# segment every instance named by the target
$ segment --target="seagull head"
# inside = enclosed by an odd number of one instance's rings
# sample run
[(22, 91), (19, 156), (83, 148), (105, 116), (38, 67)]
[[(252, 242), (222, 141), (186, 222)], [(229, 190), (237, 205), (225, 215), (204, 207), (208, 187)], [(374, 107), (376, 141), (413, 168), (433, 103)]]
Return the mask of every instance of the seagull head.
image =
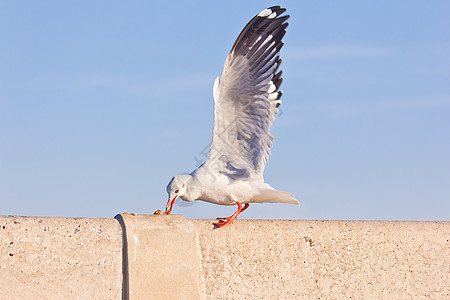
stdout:
[(187, 191), (187, 181), (193, 176), (189, 175), (176, 175), (176, 176), (172, 178), (168, 185), (166, 189), (169, 196), (168, 203), (167, 201), (166, 208), (166, 212), (170, 213), (173, 207), (175, 201), (177, 197), (183, 198)]

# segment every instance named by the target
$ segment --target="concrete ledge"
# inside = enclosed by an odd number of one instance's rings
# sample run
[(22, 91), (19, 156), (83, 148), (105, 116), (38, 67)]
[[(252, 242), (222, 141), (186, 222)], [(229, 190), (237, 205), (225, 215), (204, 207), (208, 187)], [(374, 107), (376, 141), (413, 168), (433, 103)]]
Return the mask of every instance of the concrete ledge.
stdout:
[(450, 222), (403, 222), (264, 220), (236, 220), (233, 225), (214, 230), (210, 220), (185, 220), (181, 215), (161, 216), (117, 216), (120, 223), (113, 219), (41, 218), (19, 217), (0, 217), (0, 299), (257, 299), (404, 299), (415, 298), (450, 299)]
[(122, 282), (122, 235), (120, 226), (117, 221), (110, 219), (53, 218), (0, 216), (0, 299), (117, 299), (121, 296)]

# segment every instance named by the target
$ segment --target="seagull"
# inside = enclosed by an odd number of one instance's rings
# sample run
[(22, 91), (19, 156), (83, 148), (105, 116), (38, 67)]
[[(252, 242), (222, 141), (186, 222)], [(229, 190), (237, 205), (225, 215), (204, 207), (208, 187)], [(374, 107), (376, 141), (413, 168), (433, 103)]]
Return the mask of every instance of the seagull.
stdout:
[(273, 137), (269, 131), (281, 102), (280, 98), (283, 92), (279, 89), (282, 82), (282, 71), (278, 71), (281, 62), (280, 51), (283, 45), (282, 39), (286, 32), (288, 15), (280, 16), (287, 10), (278, 6), (273, 6), (262, 11), (246, 25), (236, 40), (226, 59), (220, 79), (216, 78), (213, 88), (214, 110), (214, 122), (213, 135), (209, 153), (204, 163), (188, 175), (175, 175), (166, 187), (169, 197), (164, 214), (170, 214), (177, 197), (189, 202), (199, 200), (221, 205), (238, 205), (237, 211), (229, 217), (221, 218), (214, 225), (219, 228), (231, 223), (241, 213), (249, 207), (249, 203), (260, 203), (264, 202), (300, 204), (291, 193), (276, 190), (264, 181), (263, 172), (271, 150)]

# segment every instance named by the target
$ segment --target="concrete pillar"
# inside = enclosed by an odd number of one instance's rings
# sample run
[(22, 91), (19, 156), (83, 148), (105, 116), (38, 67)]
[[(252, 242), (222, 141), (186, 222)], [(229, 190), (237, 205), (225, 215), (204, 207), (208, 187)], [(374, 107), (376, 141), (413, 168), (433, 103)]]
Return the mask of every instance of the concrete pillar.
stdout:
[(124, 266), (126, 278), (125, 287), (125, 299), (202, 299), (204, 295), (204, 290), (201, 266), (201, 255), (197, 231), (193, 224), (180, 215), (118, 215), (116, 217), (122, 225), (125, 239), (124, 244), (125, 249)]

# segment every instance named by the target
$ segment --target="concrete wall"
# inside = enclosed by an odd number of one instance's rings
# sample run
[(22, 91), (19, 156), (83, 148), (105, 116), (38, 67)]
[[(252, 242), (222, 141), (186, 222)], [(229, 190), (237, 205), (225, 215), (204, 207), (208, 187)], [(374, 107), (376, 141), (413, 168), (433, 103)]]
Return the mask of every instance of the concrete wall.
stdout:
[(107, 219), (0, 217), (0, 299), (243, 299), (450, 299), (450, 222), (397, 222), (266, 220), (237, 220), (230, 226), (214, 230), (210, 220), (186, 220), (181, 216), (127, 216)]

